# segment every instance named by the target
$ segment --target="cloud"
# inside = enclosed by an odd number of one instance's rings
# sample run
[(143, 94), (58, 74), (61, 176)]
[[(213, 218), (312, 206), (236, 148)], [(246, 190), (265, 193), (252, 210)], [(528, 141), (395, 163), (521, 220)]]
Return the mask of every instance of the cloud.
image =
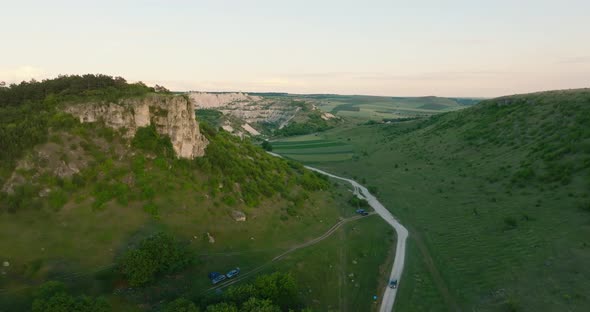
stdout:
[(33, 79), (41, 80), (42, 79), (47, 78), (47, 73), (41, 68), (29, 65), (25, 65), (15, 68), (10, 68), (6, 69), (0, 68), (0, 80), (4, 81), (8, 83), (16, 83), (20, 82), (24, 80), (27, 81)]

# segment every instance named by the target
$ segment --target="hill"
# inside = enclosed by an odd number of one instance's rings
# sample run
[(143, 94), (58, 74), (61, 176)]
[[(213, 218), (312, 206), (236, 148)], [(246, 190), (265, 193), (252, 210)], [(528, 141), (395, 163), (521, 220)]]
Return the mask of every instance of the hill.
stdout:
[[(346, 225), (327, 243), (331, 247), (318, 253), (314, 246), (284, 259), (298, 264), (294, 266), (279, 263), (268, 264), (275, 256), (320, 236), (355, 210), (346, 203), (351, 194), (343, 198), (346, 190), (305, 169), (299, 164), (272, 157), (259, 147), (205, 123), (198, 124), (188, 97), (102, 75), (63, 76), (53, 80), (27, 82), (0, 89), (0, 141), (2, 146), (0, 170), (0, 258), (3, 264), (0, 282), (0, 310), (25, 310), (44, 311), (53, 305), (67, 310), (78, 305), (97, 308), (91, 311), (124, 310), (159, 311), (176, 298), (185, 297), (190, 302), (179, 303), (203, 307), (220, 304), (244, 307), (251, 298), (265, 302), (249, 302), (249, 306), (265, 305), (299, 310), (307, 305), (325, 309), (338, 303), (340, 292), (318, 290), (322, 287), (311, 283), (320, 275), (328, 283), (337, 283), (346, 261), (330, 261), (331, 271), (322, 266), (336, 254), (358, 257), (368, 248), (381, 256), (376, 259), (357, 259), (360, 264), (375, 264), (363, 269), (363, 287), (344, 290), (348, 294), (364, 294), (348, 304), (364, 309), (371, 304), (367, 292), (374, 293), (381, 282), (379, 264), (387, 259), (388, 247), (360, 245), (361, 235), (376, 227), (386, 228), (379, 219), (361, 220), (353, 231)], [(228, 272), (237, 266), (251, 279), (222, 295), (211, 292), (208, 272)], [(392, 237), (386, 230), (372, 234), (377, 240)], [(315, 297), (299, 295), (302, 287), (318, 293)], [(348, 239), (356, 246), (343, 248), (341, 241)], [(269, 295), (266, 286), (278, 287)]]
[(354, 155), (350, 160), (325, 162), (315, 159), (314, 165), (323, 169), (365, 181), (377, 191), (380, 199), (410, 230), (409, 251), (404, 285), (400, 287), (398, 310), (427, 311), (436, 306), (447, 306), (449, 310), (508, 311), (582, 311), (590, 308), (590, 299), (586, 294), (590, 273), (587, 264), (590, 260), (590, 132), (590, 89), (581, 89), (510, 96), (485, 101), (464, 110), (436, 115), (427, 119), (334, 129), (319, 136), (316, 140), (345, 142), (353, 147)]

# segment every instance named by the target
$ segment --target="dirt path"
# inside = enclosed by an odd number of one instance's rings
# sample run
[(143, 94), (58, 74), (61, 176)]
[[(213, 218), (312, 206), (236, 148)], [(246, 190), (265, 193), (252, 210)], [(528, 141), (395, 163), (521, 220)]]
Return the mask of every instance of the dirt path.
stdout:
[[(354, 217), (343, 219), (338, 222), (322, 235), (307, 242), (297, 245), (278, 255), (272, 259), (268, 262), (249, 271), (243, 274), (236, 278), (231, 279), (210, 288), (203, 292), (207, 292), (224, 288), (231, 285), (243, 280), (260, 271), (274, 263), (280, 260), (289, 254), (294, 252), (300, 249), (314, 245), (320, 242), (329, 237), (340, 228), (344, 224), (364, 218), (369, 216), (354, 216)], [(369, 215), (374, 215), (374, 213), (370, 213)]]
[[(324, 175), (351, 183), (357, 196), (365, 199), (374, 210), (378, 214), (388, 223), (394, 228), (397, 234), (397, 241), (395, 259), (389, 279), (392, 280), (397, 280), (399, 285), (401, 280), (405, 259), (405, 250), (408, 233), (407, 229), (397, 221), (390, 211), (385, 208), (365, 187), (353, 180), (337, 176), (312, 167), (306, 166), (306, 168)], [(392, 311), (393, 309), (398, 288), (394, 288), (386, 287), (379, 311)]]

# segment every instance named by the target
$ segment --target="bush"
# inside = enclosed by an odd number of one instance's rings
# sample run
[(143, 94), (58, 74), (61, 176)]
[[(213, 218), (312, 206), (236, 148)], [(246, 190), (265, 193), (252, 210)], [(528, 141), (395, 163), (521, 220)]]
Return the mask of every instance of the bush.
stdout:
[(271, 151), (273, 150), (272, 145), (268, 140), (264, 140), (266, 141), (263, 141), (262, 145), (261, 145), (263, 149), (267, 151)]
[(89, 312), (104, 312), (111, 311), (111, 308), (108, 302), (103, 298), (94, 298), (86, 296), (81, 296), (75, 297), (69, 294), (62, 283), (54, 281), (49, 281), (39, 287), (35, 293), (32, 305), (31, 312), (64, 312), (68, 311)]
[(138, 128), (136, 133), (132, 141), (132, 146), (136, 148), (141, 149), (148, 152), (152, 152), (159, 156), (172, 157), (175, 155), (172, 144), (169, 137), (164, 135), (160, 135), (153, 124), (146, 127)]
[(167, 304), (165, 308), (164, 307), (164, 312), (199, 312), (199, 310), (193, 302), (184, 298), (179, 298)]
[(513, 228), (517, 227), (517, 220), (513, 217), (505, 217), (504, 220), (505, 225), (509, 228)]

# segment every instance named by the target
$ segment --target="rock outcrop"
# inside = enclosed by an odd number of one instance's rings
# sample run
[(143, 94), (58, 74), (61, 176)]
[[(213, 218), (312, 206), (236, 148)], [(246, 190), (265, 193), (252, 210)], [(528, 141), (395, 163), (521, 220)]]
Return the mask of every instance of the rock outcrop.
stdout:
[(252, 96), (242, 92), (220, 93), (194, 92), (189, 93), (190, 98), (194, 101), (196, 108), (208, 108), (206, 109), (222, 107), (226, 106), (230, 104), (241, 103), (245, 103), (247, 104), (257, 102), (262, 100), (262, 97), (258, 96)]
[(94, 122), (101, 121), (108, 127), (119, 130), (125, 129), (125, 137), (132, 138), (135, 134), (138, 128), (153, 124), (159, 133), (170, 137), (173, 147), (178, 157), (191, 159), (204, 155), (208, 140), (200, 133), (198, 124), (195, 118), (193, 104), (185, 96), (176, 96), (152, 94), (145, 97), (121, 100), (117, 103), (87, 103), (71, 105), (67, 107), (65, 111), (79, 118), (81, 122)]

